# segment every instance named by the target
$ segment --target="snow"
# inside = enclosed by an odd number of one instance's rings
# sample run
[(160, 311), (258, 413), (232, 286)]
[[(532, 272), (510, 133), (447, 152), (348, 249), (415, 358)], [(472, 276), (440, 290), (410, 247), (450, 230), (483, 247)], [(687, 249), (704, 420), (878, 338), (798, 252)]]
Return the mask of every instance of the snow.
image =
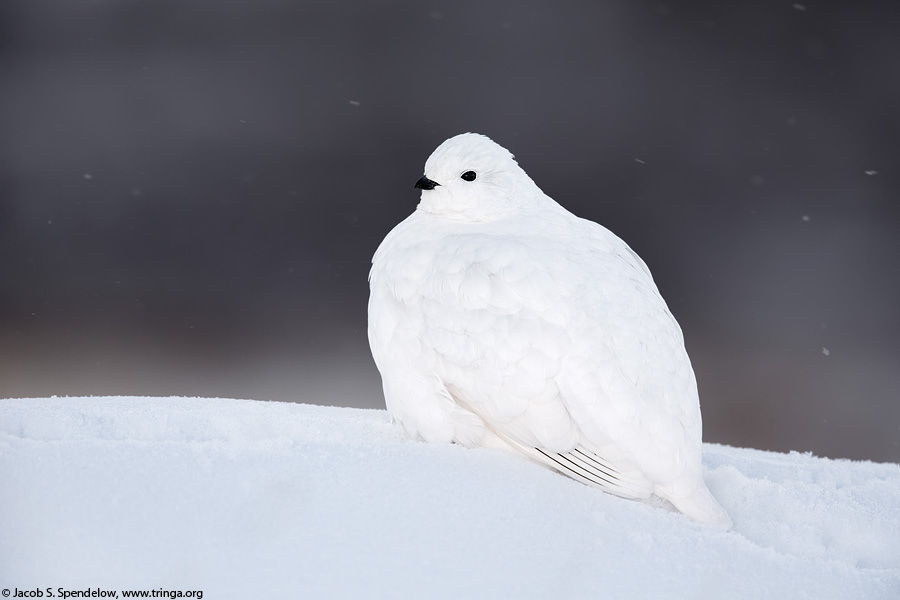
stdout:
[(797, 453), (783, 454), (704, 444), (704, 468), (709, 487), (735, 520), (731, 532), (696, 523), (661, 504), (623, 500), (592, 489), (503, 451), (411, 442), (389, 423), (384, 411), (222, 399), (99, 397), (0, 400), (0, 587), (19, 591), (38, 588), (203, 590), (204, 598), (264, 597), (271, 594), (316, 598), (588, 598), (611, 597), (720, 598), (900, 598), (900, 465), (825, 459)]

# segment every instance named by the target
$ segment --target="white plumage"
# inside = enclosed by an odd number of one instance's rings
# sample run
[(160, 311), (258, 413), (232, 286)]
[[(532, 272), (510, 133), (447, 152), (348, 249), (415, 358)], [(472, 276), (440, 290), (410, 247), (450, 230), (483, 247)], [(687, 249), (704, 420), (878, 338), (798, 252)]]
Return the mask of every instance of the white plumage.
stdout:
[(697, 520), (731, 525), (727, 514), (709, 492), (701, 474), (701, 419), (696, 382), (679, 327), (660, 295), (645, 264), (620, 238), (596, 223), (576, 217), (543, 193), (519, 166), (509, 152), (483, 135), (468, 133), (445, 140), (427, 160), (418, 209), (388, 234), (375, 254), (371, 268), (368, 335), (373, 356), (381, 375), (388, 412), (412, 437), (431, 442), (455, 442), (465, 446), (503, 447), (518, 452), (577, 480), (626, 498), (647, 498), (653, 493), (672, 502), (679, 510)]

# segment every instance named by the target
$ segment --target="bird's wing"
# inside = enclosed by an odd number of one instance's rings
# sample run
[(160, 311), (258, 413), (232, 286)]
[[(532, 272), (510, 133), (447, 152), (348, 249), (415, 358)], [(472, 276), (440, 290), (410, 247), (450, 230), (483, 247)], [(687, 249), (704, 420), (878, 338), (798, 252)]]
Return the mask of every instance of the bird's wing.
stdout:
[[(422, 347), (434, 355), (435, 373), (459, 403), (483, 419), (489, 428), (524, 453), (561, 472), (630, 497), (647, 496), (647, 475), (667, 477), (677, 470), (685, 427), (700, 426), (684, 396), (693, 383), (693, 375), (684, 353), (680, 330), (668, 311), (644, 265), (622, 241), (592, 222), (583, 235), (533, 237), (466, 235), (454, 240), (453, 251), (436, 254), (421, 299), (425, 325), (420, 331)], [(614, 484), (613, 474), (626, 484)]]
[(633, 467), (627, 471), (622, 470), (598, 454), (580, 445), (567, 452), (556, 452), (543, 448), (529, 446), (495, 430), (495, 434), (516, 450), (534, 460), (560, 473), (587, 485), (600, 488), (609, 493), (631, 499), (640, 499), (649, 497), (653, 491), (653, 483), (642, 473)]

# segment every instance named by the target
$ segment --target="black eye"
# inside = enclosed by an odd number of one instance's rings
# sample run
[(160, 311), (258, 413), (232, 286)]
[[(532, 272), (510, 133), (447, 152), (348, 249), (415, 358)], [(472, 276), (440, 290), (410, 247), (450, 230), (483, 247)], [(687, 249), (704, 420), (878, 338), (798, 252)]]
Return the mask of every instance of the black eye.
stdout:
[(461, 176), (462, 179), (469, 182), (474, 181), (476, 178), (476, 173), (473, 171), (465, 171)]

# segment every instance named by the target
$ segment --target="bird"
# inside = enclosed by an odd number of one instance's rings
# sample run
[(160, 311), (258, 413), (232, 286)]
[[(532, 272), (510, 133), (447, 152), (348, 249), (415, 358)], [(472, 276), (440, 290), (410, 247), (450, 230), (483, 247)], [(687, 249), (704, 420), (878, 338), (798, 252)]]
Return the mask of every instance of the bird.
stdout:
[(579, 218), (545, 194), (520, 167), (513, 154), (483, 134), (465, 133), (447, 139), (431, 153), (414, 188), (422, 191), (415, 210), (388, 233), (375, 252), (369, 276), (368, 335), (372, 356), (381, 376), (386, 407), (391, 419), (416, 440), (509, 450), (578, 481), (620, 497), (643, 501), (657, 495), (694, 520), (729, 527), (733, 522), (703, 481), (701, 460), (702, 426), (697, 384), (680, 327), (664, 301), (644, 261), (620, 238), (596, 222)]

